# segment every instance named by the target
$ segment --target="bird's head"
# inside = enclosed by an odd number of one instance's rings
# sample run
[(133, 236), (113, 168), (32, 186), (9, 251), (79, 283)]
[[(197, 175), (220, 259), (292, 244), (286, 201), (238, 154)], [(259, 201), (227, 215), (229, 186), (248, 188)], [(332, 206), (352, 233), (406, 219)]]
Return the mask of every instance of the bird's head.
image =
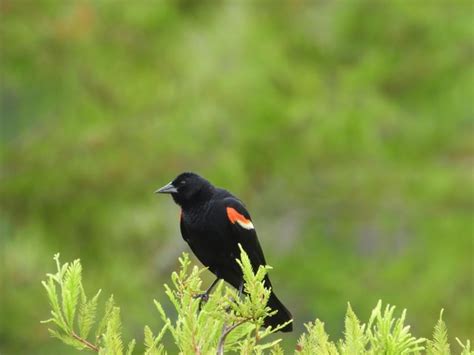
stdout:
[(166, 193), (170, 194), (176, 203), (182, 207), (208, 199), (212, 192), (213, 187), (206, 179), (192, 172), (184, 172), (179, 175), (172, 181), (168, 184), (155, 191), (155, 193)]

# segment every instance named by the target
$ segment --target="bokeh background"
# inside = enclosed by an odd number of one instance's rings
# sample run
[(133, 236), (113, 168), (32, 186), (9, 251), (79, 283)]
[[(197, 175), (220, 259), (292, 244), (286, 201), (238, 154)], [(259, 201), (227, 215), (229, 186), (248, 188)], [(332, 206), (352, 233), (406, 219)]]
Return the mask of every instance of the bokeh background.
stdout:
[(0, 351), (4, 354), (54, 354), (72, 350), (50, 337), (39, 321), (48, 317), (49, 307), (40, 281), (54, 269), (53, 254), (60, 251), (63, 262), (80, 257), (85, 270), (85, 284), (90, 293), (102, 287), (104, 295), (113, 293), (122, 310), (125, 336), (141, 343), (144, 323), (156, 328), (160, 321), (151, 299), (164, 300), (163, 284), (177, 267), (177, 256), (187, 248), (178, 231), (178, 209), (167, 196), (156, 196), (152, 192), (184, 170), (196, 171), (242, 198), (251, 212), (269, 262), (274, 268), (271, 275), (277, 292), (294, 314), (296, 331), (285, 336), (284, 347), (292, 350), (303, 323), (320, 317), (333, 338), (340, 335), (347, 301), (364, 320), (378, 299), (408, 309), (408, 321), (417, 335), (429, 337), (442, 307), (451, 337), (474, 338), (473, 225), (473, 3), (468, 0), (325, 1), (321, 0), (251, 1), (100, 1), (2, 0), (1, 5), (1, 219), (1, 268)]

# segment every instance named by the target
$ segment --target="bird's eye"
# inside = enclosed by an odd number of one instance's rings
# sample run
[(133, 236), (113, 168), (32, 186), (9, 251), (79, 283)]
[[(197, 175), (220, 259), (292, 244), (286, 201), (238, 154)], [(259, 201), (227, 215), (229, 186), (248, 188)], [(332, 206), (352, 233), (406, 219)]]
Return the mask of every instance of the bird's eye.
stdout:
[(185, 185), (186, 183), (185, 179), (184, 181), (183, 179), (181, 182), (180, 180), (180, 185)]

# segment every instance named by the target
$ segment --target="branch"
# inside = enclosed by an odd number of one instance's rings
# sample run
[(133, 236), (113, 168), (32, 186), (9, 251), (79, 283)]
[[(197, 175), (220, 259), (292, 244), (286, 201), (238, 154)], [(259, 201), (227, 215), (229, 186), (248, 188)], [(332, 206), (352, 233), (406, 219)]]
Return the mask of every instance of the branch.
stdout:
[(99, 352), (99, 347), (91, 343), (85, 339), (79, 336), (74, 332), (71, 333), (72, 337), (79, 341), (91, 350), (97, 352)]
[(225, 340), (228, 334), (237, 327), (244, 323), (248, 321), (250, 319), (245, 318), (240, 321), (229, 327), (224, 324), (221, 335), (219, 339), (218, 347), (217, 351), (217, 355), (223, 355), (224, 353), (224, 346)]

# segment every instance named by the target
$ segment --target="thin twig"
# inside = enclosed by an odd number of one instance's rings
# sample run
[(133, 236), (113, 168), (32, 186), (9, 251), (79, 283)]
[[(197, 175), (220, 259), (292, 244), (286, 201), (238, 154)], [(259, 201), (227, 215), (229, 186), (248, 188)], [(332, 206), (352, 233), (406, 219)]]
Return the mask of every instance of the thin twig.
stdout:
[(91, 350), (96, 351), (94, 352), (99, 352), (99, 347), (91, 343), (85, 339), (79, 336), (74, 332), (71, 333), (72, 337), (84, 344), (87, 347)]
[(258, 343), (260, 339), (259, 332), (259, 327), (256, 327), (255, 330), (255, 343)]
[(228, 334), (237, 327), (244, 323), (248, 321), (247, 317), (246, 319), (242, 319), (242, 320), (229, 327), (224, 324), (223, 327), (221, 335), (219, 340), (217, 352), (217, 355), (223, 355), (224, 353), (224, 346), (225, 340)]

